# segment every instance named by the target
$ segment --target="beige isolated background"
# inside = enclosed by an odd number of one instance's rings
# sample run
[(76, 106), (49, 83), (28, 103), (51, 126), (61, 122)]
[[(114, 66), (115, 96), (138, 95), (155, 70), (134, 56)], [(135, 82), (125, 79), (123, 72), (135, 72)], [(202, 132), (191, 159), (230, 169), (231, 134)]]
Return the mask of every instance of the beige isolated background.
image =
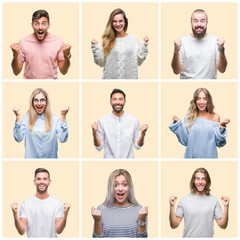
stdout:
[(149, 125), (145, 138), (143, 147), (139, 150), (133, 150), (136, 158), (158, 158), (158, 108), (159, 110), (158, 101), (158, 83), (154, 82), (118, 82), (114, 81), (104, 82), (83, 82), (82, 85), (82, 158), (103, 158), (103, 153), (104, 149), (100, 152), (96, 150), (93, 143), (92, 130), (91, 125), (103, 116), (113, 111), (110, 102), (110, 94), (114, 88), (118, 88), (124, 91), (126, 95), (126, 103), (124, 110), (128, 113), (138, 118), (141, 126), (145, 123)]
[(58, 144), (58, 158), (79, 158), (79, 84), (76, 82), (58, 82), (57, 84), (53, 81), (42, 82), (34, 81), (25, 81), (23, 82), (5, 82), (2, 84), (3, 94), (3, 101), (2, 118), (3, 128), (2, 134), (4, 141), (2, 142), (3, 150), (2, 158), (24, 158), (25, 148), (24, 139), (21, 143), (16, 142), (13, 136), (13, 130), (16, 118), (12, 110), (13, 106), (18, 106), (20, 109), (21, 119), (28, 110), (29, 106), (29, 99), (32, 92), (37, 88), (42, 88), (49, 93), (52, 113), (60, 117), (61, 109), (65, 106), (69, 106), (70, 109), (67, 115), (67, 119), (69, 134), (68, 142)]
[(53, 3), (41, 2), (43, 3), (26, 2), (24, 3), (11, 2), (2, 4), (2, 17), (3, 21), (2, 32), (3, 37), (2, 40), (2, 75), (3, 79), (22, 79), (24, 68), (18, 76), (13, 75), (11, 66), (12, 56), (12, 52), (10, 45), (15, 42), (19, 42), (19, 40), (34, 32), (31, 25), (32, 19), (32, 14), (37, 10), (41, 9), (45, 10), (49, 13), (50, 21), (50, 25), (49, 32), (63, 39), (64, 43), (70, 43), (72, 47), (71, 50), (72, 57), (71, 58), (71, 65), (67, 74), (63, 76), (58, 69), (58, 79), (79, 79), (79, 3), (73, 3), (67, 2), (63, 3), (57, 2)]
[(82, 219), (82, 237), (92, 237), (93, 225), (93, 220), (91, 214), (91, 208), (92, 206), (96, 207), (100, 205), (104, 202), (106, 194), (108, 177), (114, 170), (119, 169), (126, 169), (130, 174), (132, 178), (134, 185), (135, 196), (140, 205), (149, 207), (148, 222), (148, 236), (151, 238), (158, 238), (158, 207), (159, 203), (158, 196), (159, 187), (158, 182), (158, 162), (148, 161), (144, 161), (138, 162), (134, 161), (103, 161), (99, 162), (93, 161), (89, 162), (83, 161), (82, 164)]
[(158, 3), (140, 3), (142, 2), (130, 3), (126, 2), (122, 3), (118, 2), (114, 3), (111, 2), (107, 3), (98, 3), (94, 2), (90, 3), (83, 2), (82, 5), (82, 72), (82, 78), (87, 79), (101, 79), (103, 74), (103, 69), (94, 63), (94, 61), (91, 49), (91, 41), (93, 38), (98, 40), (101, 45), (102, 41), (102, 35), (104, 31), (110, 14), (114, 9), (119, 8), (124, 10), (128, 19), (128, 28), (127, 33), (131, 33), (137, 37), (138, 41), (142, 41), (147, 34), (150, 39), (148, 47), (149, 51), (147, 58), (139, 68), (139, 78), (144, 79), (158, 79), (158, 55), (159, 43), (158, 34), (159, 30), (158, 19)]
[(177, 161), (171, 161), (169, 162), (165, 161), (161, 163), (161, 237), (165, 237), (178, 238), (182, 237), (184, 223), (183, 219), (178, 229), (171, 229), (169, 222), (169, 196), (177, 196), (177, 202), (175, 208), (181, 199), (185, 196), (190, 193), (189, 183), (193, 173), (198, 167), (204, 167), (210, 174), (212, 184), (211, 187), (211, 194), (219, 200), (221, 206), (223, 207), (221, 199), (222, 196), (227, 196), (230, 198), (229, 217), (228, 227), (224, 230), (219, 227), (214, 220), (214, 237), (219, 238), (237, 238), (238, 230), (238, 176), (237, 171), (238, 167), (236, 161)]
[(237, 79), (238, 69), (238, 59), (237, 55), (238, 51), (238, 14), (237, 16), (238, 7), (237, 3), (215, 2), (216, 3), (198, 2), (178, 3), (174, 2), (172, 3), (161, 3), (161, 79), (179, 79), (179, 75), (175, 75), (172, 70), (171, 63), (174, 47), (174, 40), (182, 37), (193, 32), (192, 31), (190, 21), (192, 12), (196, 9), (203, 9), (208, 15), (208, 26), (207, 32), (218, 37), (225, 39), (226, 56), (228, 61), (227, 71), (223, 74), (218, 71), (218, 79)]
[(231, 120), (227, 127), (228, 134), (227, 139), (227, 144), (223, 147), (218, 149), (218, 158), (237, 158), (238, 150), (238, 101), (237, 103), (238, 96), (237, 91), (238, 87), (236, 82), (163, 82), (161, 86), (161, 153), (162, 158), (184, 158), (185, 147), (179, 143), (176, 136), (168, 127), (172, 121), (173, 115), (178, 116), (183, 121), (192, 100), (194, 91), (201, 87), (208, 89), (212, 97), (215, 108), (215, 112), (219, 115), (221, 120), (227, 117)]
[[(21, 237), (18, 233), (15, 227), (12, 211), (10, 205), (14, 202), (18, 202), (18, 210), (19, 210), (22, 202), (32, 196), (36, 194), (36, 188), (33, 182), (35, 170), (40, 167), (46, 168), (50, 173), (50, 177), (52, 181), (48, 189), (49, 194), (59, 199), (64, 203), (70, 203), (71, 207), (68, 216), (66, 227), (63, 232), (59, 237), (68, 238), (79, 238), (79, 163), (71, 161), (47, 161), (43, 162), (33, 161), (3, 161), (3, 185), (2, 192), (3, 196), (2, 201), (3, 237), (10, 238), (14, 238)], [(25, 233), (23, 237), (28, 237)]]

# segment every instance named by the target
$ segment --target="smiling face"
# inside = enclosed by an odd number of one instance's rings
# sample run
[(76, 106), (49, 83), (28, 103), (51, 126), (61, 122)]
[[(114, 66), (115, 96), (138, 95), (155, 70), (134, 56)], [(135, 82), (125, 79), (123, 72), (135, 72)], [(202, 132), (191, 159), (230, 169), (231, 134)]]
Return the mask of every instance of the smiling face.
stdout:
[(48, 186), (50, 185), (51, 181), (49, 178), (48, 173), (44, 172), (38, 172), (36, 176), (34, 182), (35, 185), (38, 193), (42, 194), (46, 192), (47, 192)]
[(192, 14), (191, 22), (193, 34), (195, 38), (201, 39), (205, 36), (207, 29), (207, 23), (208, 23), (206, 14), (203, 12), (196, 12)]
[(198, 96), (196, 101), (196, 105), (200, 113), (201, 112), (207, 112), (207, 106), (208, 100), (206, 94), (204, 92), (200, 92)]
[(196, 191), (196, 195), (205, 195), (206, 179), (206, 177), (204, 173), (198, 172), (195, 175), (195, 179), (194, 183)]
[(122, 112), (125, 105), (125, 101), (126, 102), (123, 94), (121, 93), (114, 93), (112, 96), (110, 103), (113, 109), (113, 110), (116, 114), (120, 114)]
[(125, 25), (125, 21), (123, 16), (122, 14), (118, 14), (114, 16), (113, 19), (112, 23), (113, 29), (114, 29), (116, 33), (121, 33), (125, 32), (124, 29)]
[(45, 111), (45, 110), (47, 103), (46, 97), (42, 94), (44, 93), (39, 93), (35, 95), (32, 101), (33, 105), (33, 106), (35, 110), (38, 114), (39, 115), (43, 114)]
[(120, 175), (115, 178), (114, 191), (114, 206), (123, 207), (125, 207), (129, 205), (130, 204), (128, 200), (129, 192), (129, 185), (125, 176), (124, 175)]
[(33, 20), (32, 27), (34, 31), (34, 34), (39, 41), (41, 41), (47, 36), (47, 32), (50, 26), (50, 24), (47, 19), (46, 17), (42, 17), (38, 19)]

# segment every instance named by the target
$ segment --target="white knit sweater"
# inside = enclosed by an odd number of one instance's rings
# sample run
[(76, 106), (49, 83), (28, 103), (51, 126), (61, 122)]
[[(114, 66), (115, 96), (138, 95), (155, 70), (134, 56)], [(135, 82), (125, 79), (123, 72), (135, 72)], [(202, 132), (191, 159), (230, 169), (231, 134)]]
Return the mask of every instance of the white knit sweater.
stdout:
[(123, 38), (116, 38), (116, 43), (114, 47), (107, 56), (104, 56), (103, 51), (101, 46), (97, 44), (93, 44), (91, 46), (94, 58), (94, 62), (101, 67), (104, 67), (103, 74), (103, 79), (138, 79), (138, 66), (140, 66), (146, 58), (148, 51), (148, 47), (147, 49), (148, 43), (143, 41), (141, 41), (139, 45), (137, 39), (133, 34), (129, 34)]

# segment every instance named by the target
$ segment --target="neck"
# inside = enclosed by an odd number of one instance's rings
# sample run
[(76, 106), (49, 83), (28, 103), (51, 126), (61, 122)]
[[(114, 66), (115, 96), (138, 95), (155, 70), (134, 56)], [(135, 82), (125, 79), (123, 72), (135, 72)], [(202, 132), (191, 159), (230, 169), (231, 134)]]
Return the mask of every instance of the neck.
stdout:
[(130, 204), (130, 202), (128, 201), (121, 203), (115, 201), (112, 206), (119, 207), (128, 207)]
[(199, 196), (203, 196), (206, 195), (205, 191), (201, 192), (196, 191), (195, 194)]
[(126, 36), (128, 34), (124, 31), (120, 32), (116, 32), (116, 37), (118, 38), (122, 38)]
[(123, 114), (124, 113), (123, 109), (120, 113), (118, 113), (113, 110), (112, 113), (116, 116), (120, 118)]
[(35, 196), (39, 199), (45, 199), (49, 197), (49, 194), (47, 193), (48, 192), (40, 193), (37, 191)]

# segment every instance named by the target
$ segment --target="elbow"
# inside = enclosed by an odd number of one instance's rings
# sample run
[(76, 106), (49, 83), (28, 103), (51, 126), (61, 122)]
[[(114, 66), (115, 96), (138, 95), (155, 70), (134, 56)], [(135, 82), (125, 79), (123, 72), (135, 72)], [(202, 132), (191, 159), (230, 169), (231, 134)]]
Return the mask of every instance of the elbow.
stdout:
[(26, 230), (21, 229), (23, 230), (18, 230), (18, 232), (20, 235), (24, 235), (25, 231)]
[(172, 223), (170, 223), (170, 227), (173, 229), (175, 229), (179, 226)]
[(66, 75), (68, 71), (69, 70), (61, 70), (60, 68), (60, 71), (62, 75)]
[(60, 234), (64, 231), (62, 230), (56, 230), (57, 235), (58, 234)]

